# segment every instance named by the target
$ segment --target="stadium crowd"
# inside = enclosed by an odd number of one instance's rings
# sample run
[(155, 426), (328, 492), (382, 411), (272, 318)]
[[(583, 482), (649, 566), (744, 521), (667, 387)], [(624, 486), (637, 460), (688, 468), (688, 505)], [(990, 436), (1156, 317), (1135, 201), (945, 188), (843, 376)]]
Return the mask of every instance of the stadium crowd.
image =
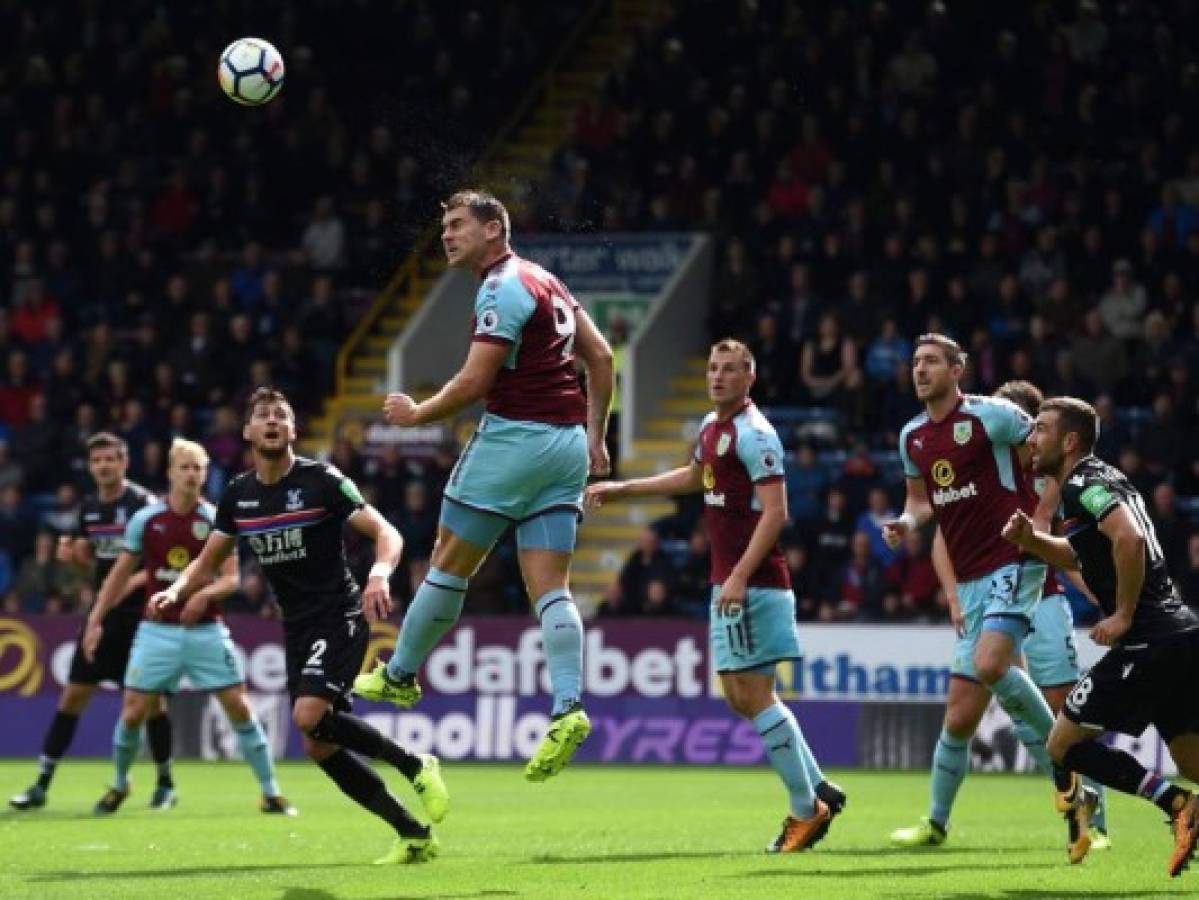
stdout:
[[(1190, 602), (1199, 602), (1199, 458), (1190, 439), (1199, 432), (1199, 154), (1189, 102), (1199, 91), (1199, 57), (1192, 37), (1199, 12), (1189, 3), (1056, 4), (812, 3), (741, 1), (679, 3), (676, 15), (620, 60), (597, 100), (580, 108), (558, 153), (536, 225), (571, 230), (704, 229), (718, 237), (719, 258), (708, 325), (713, 340), (729, 334), (747, 340), (757, 357), (756, 401), (768, 411), (789, 450), (789, 506), (796, 525), (785, 540), (804, 615), (823, 619), (929, 617), (945, 614), (927, 563), (927, 535), (895, 558), (878, 539), (878, 522), (902, 498), (895, 445), (901, 427), (916, 410), (908, 364), (912, 339), (927, 330), (951, 333), (970, 352), (970, 389), (987, 393), (1012, 377), (1034, 381), (1047, 392), (1093, 399), (1104, 416), (1103, 455), (1132, 474), (1150, 506), (1168, 559)], [(657, 536), (646, 534), (607, 597), (608, 613), (702, 607), (702, 592), (690, 584), (702, 540), (687, 533), (695, 510)]]
[[(1190, 441), (1199, 430), (1199, 160), (1189, 102), (1199, 94), (1198, 9), (1188, 2), (1055, 5), (690, 0), (618, 58), (599, 96), (580, 106), (518, 231), (708, 230), (718, 242), (710, 334), (745, 338), (758, 358), (757, 402), (769, 411), (789, 452), (787, 555), (804, 619), (932, 620), (947, 615), (922, 534), (893, 554), (878, 531), (903, 494), (894, 443), (915, 408), (907, 362), (913, 337), (932, 329), (953, 334), (970, 352), (971, 389), (986, 393), (1012, 377), (1094, 400), (1104, 419), (1101, 455), (1122, 466), (1145, 495), (1168, 559), (1188, 600), (1199, 603), (1199, 458)], [(163, 449), (175, 433), (202, 437), (213, 459), (214, 489), (242, 463), (239, 402), (249, 385), (273, 380), (309, 415), (327, 390), (334, 354), (357, 310), (392, 271), (435, 198), (460, 178), (509, 89), (516, 100), (546, 45), (584, 4), (549, 4), (533, 30), (514, 2), (453, 8), (399, 3), (414, 20), (396, 54), (394, 29), (362, 27), (361, 15), (387, 17), (386, 5), (356, 4), (353, 34), (333, 3), (262, 5), (293, 66), (281, 99), (251, 116), (191, 80), (229, 29), (220, 17), (146, 3), (145, 29), (132, 35), (99, 5), (87, 6), (83, 28), (48, 11), (7, 8), (0, 135), (0, 592), (8, 609), (69, 611), (80, 586), (52, 561), (52, 534), (71, 528), (86, 481), (80, 438), (108, 426), (130, 441), (133, 479), (163, 486)], [(706, 614), (706, 543), (693, 502), (645, 533), (604, 600), (600, 615)], [(422, 574), (453, 449), (418, 467), (393, 452), (372, 458), (339, 441), (332, 455), (406, 535), (409, 574)], [(524, 611), (510, 549), (500, 552), (472, 583), (472, 612)], [(344, 87), (362, 74), (411, 86), (384, 108), (357, 101)], [(249, 571), (235, 608), (271, 611), (261, 577)], [(114, 74), (102, 83), (83, 78), (98, 65)], [(326, 65), (331, 58), (356, 59), (357, 69)]]
[[(211, 497), (244, 462), (240, 431), (243, 398), (254, 385), (273, 382), (292, 397), (301, 420), (319, 407), (332, 381), (333, 359), (355, 318), (394, 271), (441, 198), (454, 187), (547, 58), (552, 41), (574, 26), (586, 4), (579, 0), (540, 3), (532, 18), (529, 3), (345, 3), (166, 4), (133, 0), (122, 4), (0, 4), (0, 374), (0, 595), (7, 610), (72, 611), (88, 599), (78, 577), (53, 561), (52, 537), (77, 525), (79, 499), (90, 488), (82, 441), (97, 430), (112, 429), (130, 444), (130, 477), (155, 489), (165, 488), (165, 449), (177, 434), (202, 440), (212, 458)], [(243, 110), (223, 96), (212, 73), (222, 46), (241, 33), (268, 34), (285, 52), (289, 75), (281, 96), (262, 109)], [(384, 508), (395, 521), (407, 522), (410, 547), (421, 553), (415, 485), (439, 494), (436, 472), (403, 467), (370, 486), (401, 505)], [(233, 608), (270, 610), (261, 576), (250, 570)]]

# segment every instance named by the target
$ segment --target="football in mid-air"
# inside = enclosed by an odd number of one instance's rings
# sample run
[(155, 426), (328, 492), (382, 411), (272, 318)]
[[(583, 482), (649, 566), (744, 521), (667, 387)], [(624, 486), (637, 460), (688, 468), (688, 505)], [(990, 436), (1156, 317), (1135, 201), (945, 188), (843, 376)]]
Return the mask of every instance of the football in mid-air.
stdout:
[(226, 95), (236, 102), (245, 105), (260, 105), (269, 101), (280, 91), (285, 75), (285, 67), (281, 54), (271, 43), (260, 38), (246, 37), (234, 41), (225, 48), (220, 57), (217, 70), (219, 83)]

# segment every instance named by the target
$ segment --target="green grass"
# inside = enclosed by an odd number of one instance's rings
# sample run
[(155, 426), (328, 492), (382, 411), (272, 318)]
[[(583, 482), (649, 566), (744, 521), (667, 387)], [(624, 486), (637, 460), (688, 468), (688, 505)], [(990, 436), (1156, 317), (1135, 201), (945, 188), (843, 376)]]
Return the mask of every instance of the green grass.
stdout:
[[(369, 863), (391, 845), (389, 829), (348, 801), (310, 764), (284, 764), (280, 782), (302, 813), (297, 819), (268, 818), (257, 812), (254, 784), (243, 765), (184, 763), (176, 768), (181, 804), (169, 813), (146, 810), (151, 769), (139, 762), (135, 794), (117, 816), (99, 821), (89, 814), (109, 775), (104, 763), (68, 761), (61, 768), (47, 808), (31, 813), (0, 812), (0, 897), (284, 898), (288, 900), (418, 897), (685, 897), (698, 900), (714, 897), (1132, 897), (1199, 892), (1199, 870), (1172, 881), (1164, 873), (1172, 840), (1158, 813), (1143, 802), (1117, 796), (1111, 806), (1114, 848), (1072, 868), (1065, 861), (1063, 824), (1051, 811), (1049, 785), (1037, 777), (972, 775), (963, 788), (950, 841), (941, 848), (914, 852), (893, 850), (885, 842), (890, 828), (914, 822), (925, 810), (926, 774), (836, 773), (851, 802), (822, 845), (810, 853), (771, 858), (761, 853), (784, 815), (781, 787), (767, 769), (575, 767), (545, 785), (526, 784), (518, 767), (446, 766), (453, 810), (440, 831), (444, 856), (425, 867), (373, 867)], [(6, 796), (26, 786), (34, 769), (30, 761), (0, 763), (0, 782)], [(416, 802), (399, 776), (389, 778), (406, 802)]]

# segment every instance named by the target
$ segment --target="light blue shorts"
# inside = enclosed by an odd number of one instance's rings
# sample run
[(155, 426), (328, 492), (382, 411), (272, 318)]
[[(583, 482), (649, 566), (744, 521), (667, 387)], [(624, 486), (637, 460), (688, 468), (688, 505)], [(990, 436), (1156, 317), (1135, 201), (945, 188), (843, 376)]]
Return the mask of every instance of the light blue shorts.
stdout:
[(712, 586), (709, 635), (713, 664), (717, 672), (738, 672), (773, 666), (782, 661), (798, 659), (802, 655), (797, 626), (795, 597), (790, 589), (751, 587), (747, 589), (746, 600), (739, 612), (731, 616), (720, 615), (715, 604), (721, 592), (719, 586)]
[(958, 584), (958, 594), (965, 623), (964, 634), (956, 642), (952, 674), (979, 681), (972, 659), (982, 631), (999, 631), (1010, 636), (1018, 653), (1029, 630), (1036, 607), (1040, 599), (1047, 570), (1045, 563), (1037, 561), (1025, 561), (1004, 566), (980, 578)]
[[(441, 523), (466, 540), (489, 547), (505, 527), (512, 524), (522, 525), (550, 513), (571, 513), (566, 516), (556, 516), (552, 535), (542, 535), (537, 528), (518, 528), (518, 539), (524, 547), (544, 546), (548, 549), (574, 550), (574, 526), (564, 535), (561, 526), (578, 517), (589, 468), (586, 433), (582, 426), (559, 426), (542, 423), (509, 420), (485, 413), (476, 432), (457, 461), (446, 488)], [(472, 516), (472, 512), (491, 515)]]
[(124, 683), (125, 687), (147, 693), (174, 692), (185, 673), (194, 689), (216, 691), (245, 682), (244, 673), (236, 654), (227, 626), (217, 622), (186, 626), (143, 621), (139, 626), (132, 645)]
[(1035, 608), (1031, 630), (1024, 641), (1023, 648), (1029, 676), (1036, 685), (1045, 687), (1074, 684), (1080, 677), (1071, 608), (1068, 600), (1063, 593), (1042, 598)]

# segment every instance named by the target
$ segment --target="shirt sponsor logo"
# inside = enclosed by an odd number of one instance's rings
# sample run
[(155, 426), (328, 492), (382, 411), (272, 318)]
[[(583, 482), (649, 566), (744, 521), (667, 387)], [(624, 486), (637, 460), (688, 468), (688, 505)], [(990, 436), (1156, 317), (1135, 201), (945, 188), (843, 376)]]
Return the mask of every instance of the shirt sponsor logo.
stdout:
[(973, 481), (960, 488), (943, 488), (934, 492), (932, 496), (933, 504), (938, 507), (958, 502), (965, 499), (978, 497), (978, 489)]
[(934, 462), (931, 468), (930, 473), (933, 480), (939, 487), (947, 487), (953, 483), (956, 477), (956, 473), (952, 465), (948, 460), (941, 459)]
[(702, 475), (702, 482), (705, 490), (710, 491), (714, 489), (716, 485), (716, 477), (713, 469), (710, 464), (704, 464)]
[(191, 562), (191, 556), (187, 548), (180, 546), (174, 546), (166, 553), (166, 560), (168, 564), (172, 569), (180, 571), (184, 569)]
[(961, 421), (954, 423), (953, 434), (953, 438), (956, 444), (965, 446), (964, 445), (968, 444), (972, 436), (972, 421)]
[(724, 493), (717, 493), (713, 491), (706, 491), (704, 494), (704, 501), (706, 505), (723, 508), (726, 504), (726, 498)]
[(236, 505), (240, 508), (256, 508), (260, 505), (258, 500), (239, 500)]

